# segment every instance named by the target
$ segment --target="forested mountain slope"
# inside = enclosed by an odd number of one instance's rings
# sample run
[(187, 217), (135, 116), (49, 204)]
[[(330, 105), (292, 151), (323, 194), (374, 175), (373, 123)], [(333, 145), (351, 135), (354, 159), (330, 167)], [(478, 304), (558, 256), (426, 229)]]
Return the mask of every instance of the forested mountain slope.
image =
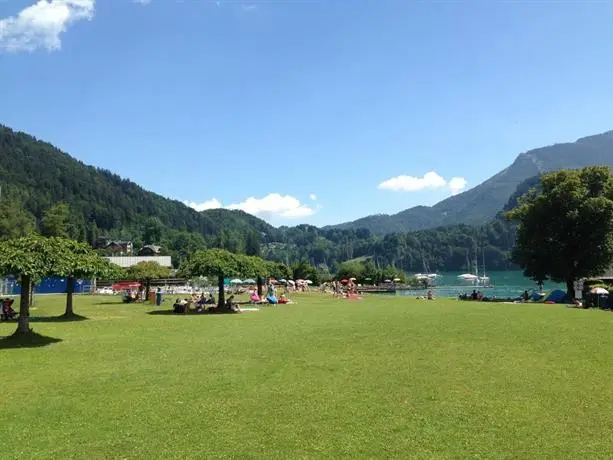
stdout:
[(604, 165), (613, 166), (613, 131), (583, 138), (571, 143), (563, 143), (531, 150), (519, 155), (511, 165), (481, 184), (465, 192), (448, 198), (431, 207), (421, 206), (410, 208), (393, 215), (377, 215), (369, 216), (333, 227), (342, 229), (357, 228), (368, 228), (373, 234), (382, 235), (389, 233), (432, 228), (445, 225), (464, 224), (478, 225), (488, 222), (503, 208), (519, 185), (528, 179), (553, 170), (582, 168), (591, 165)]
[[(383, 237), (363, 228), (318, 228), (309, 225), (275, 228), (259, 218), (240, 211), (217, 209), (199, 213), (181, 203), (145, 190), (136, 184), (113, 173), (86, 165), (51, 145), (5, 127), (0, 127), (0, 183), (3, 193), (0, 205), (0, 238), (16, 234), (30, 227), (44, 228), (44, 216), (52, 212), (61, 214), (63, 209), (69, 209), (69, 236), (92, 243), (101, 235), (133, 241), (136, 248), (145, 243), (159, 244), (178, 264), (198, 248), (221, 247), (236, 252), (262, 255), (291, 264), (305, 260), (325, 271), (334, 271), (343, 261), (359, 257), (370, 257), (380, 266), (391, 266), (408, 271), (421, 271), (425, 262), (434, 270), (461, 270), (465, 265), (467, 251), (472, 251), (476, 243), (485, 250), (487, 266), (491, 269), (509, 267), (505, 256), (513, 243), (514, 227), (500, 218), (478, 228), (467, 225), (442, 226), (429, 230), (408, 232), (401, 227)], [(68, 207), (57, 207), (62, 202)], [(56, 220), (63, 217), (55, 215)]]

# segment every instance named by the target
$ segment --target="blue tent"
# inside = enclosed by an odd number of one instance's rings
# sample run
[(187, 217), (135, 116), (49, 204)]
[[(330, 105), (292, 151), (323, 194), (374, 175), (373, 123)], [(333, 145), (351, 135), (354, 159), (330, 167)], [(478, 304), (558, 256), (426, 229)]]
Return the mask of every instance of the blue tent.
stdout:
[(547, 297), (545, 297), (544, 301), (550, 302), (561, 303), (568, 303), (569, 301), (568, 297), (566, 292), (562, 291), (563, 290), (556, 289), (551, 292)]
[(536, 291), (534, 291), (531, 295), (530, 299), (536, 302), (541, 301), (547, 296), (544, 294), (540, 293)]

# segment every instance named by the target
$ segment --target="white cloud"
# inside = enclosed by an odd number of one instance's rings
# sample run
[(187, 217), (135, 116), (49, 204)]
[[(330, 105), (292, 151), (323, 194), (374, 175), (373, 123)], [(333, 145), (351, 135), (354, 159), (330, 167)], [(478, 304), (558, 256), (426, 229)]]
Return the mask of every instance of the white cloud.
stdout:
[(281, 195), (277, 193), (271, 193), (260, 199), (251, 196), (241, 203), (229, 205), (227, 209), (239, 209), (254, 215), (267, 215), (272, 216), (274, 215), (288, 218), (303, 217), (314, 214), (314, 210), (303, 204), (296, 198), (290, 195)]
[(467, 181), (461, 177), (454, 177), (447, 181), (436, 172), (431, 171), (420, 177), (402, 175), (391, 178), (379, 184), (378, 189), (397, 191), (418, 191), (428, 189), (436, 189), (449, 188), (454, 195), (466, 187)]
[(245, 11), (246, 12), (255, 10), (257, 7), (257, 5), (252, 4), (248, 5), (244, 5), (243, 3), (242, 7), (243, 11)]
[(61, 46), (60, 35), (65, 32), (72, 23), (83, 20), (91, 20), (94, 15), (95, 0), (39, 0), (34, 4), (22, 10), (14, 16), (0, 19), (0, 51), (16, 52), (21, 51), (32, 51), (42, 48), (52, 51), (59, 50)]
[(221, 202), (214, 198), (203, 203), (197, 203), (190, 201), (184, 201), (183, 203), (199, 211), (218, 208), (235, 209), (242, 210), (250, 214), (264, 218), (280, 217), (285, 218), (296, 218), (309, 216), (315, 213), (315, 210), (302, 203), (296, 198), (290, 195), (283, 195), (276, 193), (271, 193), (261, 198), (250, 197), (242, 202), (223, 206)]
[(190, 201), (183, 201), (184, 204), (194, 209), (199, 212), (210, 209), (215, 209), (223, 207), (220, 201), (215, 198), (211, 199), (202, 203), (198, 203)]
[(152, 2), (150, 1), (152, 0), (133, 0), (134, 3), (137, 3), (143, 5), (147, 5)]
[(317, 200), (317, 196), (314, 194), (312, 192), (309, 196), (309, 197), (312, 201), (316, 201)]
[(467, 183), (466, 179), (462, 177), (452, 177), (449, 181), (448, 186), (451, 191), (454, 195), (458, 193), (464, 189), (466, 187)]

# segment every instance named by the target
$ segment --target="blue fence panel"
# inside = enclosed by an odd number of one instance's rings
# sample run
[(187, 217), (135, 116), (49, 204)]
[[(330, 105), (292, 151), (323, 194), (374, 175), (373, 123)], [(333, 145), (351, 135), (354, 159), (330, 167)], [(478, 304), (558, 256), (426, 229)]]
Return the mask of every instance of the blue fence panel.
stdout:
[[(41, 283), (35, 286), (34, 291), (35, 294), (61, 294), (66, 292), (67, 286), (67, 278), (53, 277), (43, 279)], [(3, 280), (4, 287), (2, 290), (4, 295), (20, 295), (21, 291), (21, 286), (15, 278), (10, 277)], [(92, 280), (77, 280), (75, 287), (75, 293), (89, 293), (92, 289)]]

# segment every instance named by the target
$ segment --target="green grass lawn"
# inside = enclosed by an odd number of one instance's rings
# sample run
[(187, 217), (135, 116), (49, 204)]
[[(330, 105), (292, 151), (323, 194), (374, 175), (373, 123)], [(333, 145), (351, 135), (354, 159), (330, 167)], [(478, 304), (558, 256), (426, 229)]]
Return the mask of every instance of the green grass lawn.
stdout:
[[(524, 458), (573, 459), (610, 458), (613, 447), (613, 313), (579, 310), (553, 305), (506, 305), (439, 300), (432, 302), (389, 296), (371, 296), (362, 301), (335, 300), (315, 294), (298, 297), (298, 304), (236, 315), (175, 315), (147, 314), (156, 307), (125, 305), (110, 297), (77, 297), (75, 308), (87, 321), (55, 322), (48, 318), (62, 313), (64, 297), (37, 297), (33, 329), (59, 342), (37, 348), (0, 348), (0, 458), (48, 459), (237, 458), (293, 459), (298, 458)], [(16, 324), (0, 323), (0, 335), (11, 334)]]

